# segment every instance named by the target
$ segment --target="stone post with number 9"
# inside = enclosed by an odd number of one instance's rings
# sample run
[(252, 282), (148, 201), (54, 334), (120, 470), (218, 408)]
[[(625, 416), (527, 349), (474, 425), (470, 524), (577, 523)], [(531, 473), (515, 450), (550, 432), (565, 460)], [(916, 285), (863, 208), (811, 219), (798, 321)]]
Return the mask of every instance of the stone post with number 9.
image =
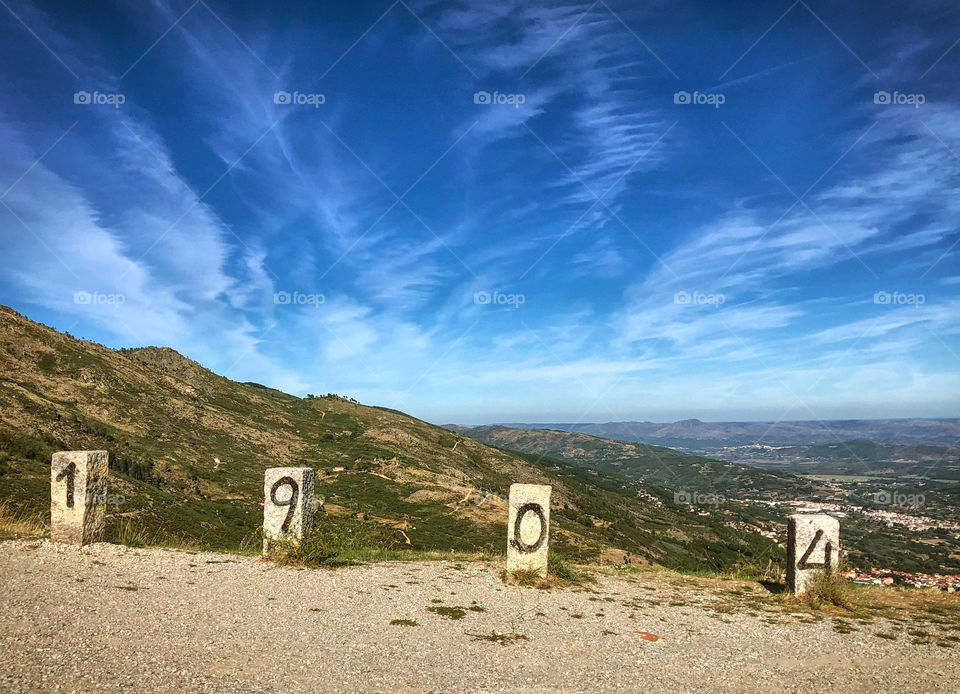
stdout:
[(266, 469), (264, 479), (263, 554), (268, 554), (275, 549), (280, 549), (297, 545), (313, 527), (314, 487), (314, 472), (312, 468), (298, 467), (279, 467)]

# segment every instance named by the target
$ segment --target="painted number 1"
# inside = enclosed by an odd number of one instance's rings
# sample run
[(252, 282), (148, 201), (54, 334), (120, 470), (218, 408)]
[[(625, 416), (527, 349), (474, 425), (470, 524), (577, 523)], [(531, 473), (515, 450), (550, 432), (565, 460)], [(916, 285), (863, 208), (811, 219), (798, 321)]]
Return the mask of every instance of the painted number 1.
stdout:
[[(277, 480), (273, 485), (270, 492), (270, 499), (273, 504), (277, 506), (288, 506), (287, 513), (281, 526), (281, 531), (287, 531), (294, 514), (299, 494), (299, 487), (296, 481), (289, 476), (284, 476)], [(283, 486), (289, 486), (291, 490), (289, 500), (281, 501), (277, 499), (276, 492)]]
[(57, 476), (55, 480), (59, 482), (66, 479), (66, 505), (69, 509), (74, 507), (76, 464), (74, 462), (70, 462)]

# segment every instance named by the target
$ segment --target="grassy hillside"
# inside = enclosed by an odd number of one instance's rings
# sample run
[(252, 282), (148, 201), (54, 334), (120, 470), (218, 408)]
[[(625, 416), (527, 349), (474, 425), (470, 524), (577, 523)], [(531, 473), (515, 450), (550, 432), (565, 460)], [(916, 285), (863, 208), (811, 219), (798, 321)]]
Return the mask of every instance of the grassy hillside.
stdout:
[(366, 406), (336, 395), (302, 399), (252, 383), (239, 383), (220, 377), (172, 350), (154, 347), (116, 351), (62, 334), (0, 306), (0, 502), (8, 514), (48, 516), (50, 455), (57, 449), (107, 449), (111, 456), (110, 493), (123, 495), (122, 503), (108, 508), (107, 539), (227, 549), (255, 548), (262, 514), (262, 471), (272, 466), (301, 465), (317, 468), (317, 493), (326, 499), (318, 522), (328, 527), (359, 523), (379, 545), (400, 550), (455, 550), (503, 553), (505, 544), (506, 494), (512, 481), (553, 484), (553, 546), (572, 559), (646, 560), (684, 569), (727, 569), (776, 556), (776, 547), (765, 538), (736, 531), (715, 521), (638, 497), (636, 481), (613, 473), (591, 472), (558, 460), (539, 459), (497, 449), (392, 410)]
[(790, 474), (761, 470), (752, 467), (686, 454), (672, 449), (635, 442), (627, 442), (601, 438), (581, 433), (544, 429), (518, 429), (501, 426), (481, 426), (462, 429), (463, 433), (481, 442), (506, 449), (555, 457), (573, 464), (625, 476), (636, 481), (688, 492), (709, 492), (722, 493), (726, 496), (743, 498), (781, 496), (785, 499), (811, 495), (817, 487), (814, 483)]

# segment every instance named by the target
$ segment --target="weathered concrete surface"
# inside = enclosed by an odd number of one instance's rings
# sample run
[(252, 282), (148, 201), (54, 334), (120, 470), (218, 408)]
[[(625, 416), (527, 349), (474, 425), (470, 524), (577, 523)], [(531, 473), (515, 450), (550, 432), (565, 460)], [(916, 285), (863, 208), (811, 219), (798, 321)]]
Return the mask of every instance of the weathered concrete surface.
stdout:
[(513, 484), (510, 488), (507, 545), (507, 571), (530, 570), (538, 572), (541, 576), (546, 577), (548, 556), (551, 485)]
[(803, 593), (814, 574), (819, 570), (837, 571), (840, 547), (839, 530), (839, 520), (824, 514), (796, 514), (788, 517), (787, 564), (787, 588), (794, 593)]
[(298, 543), (313, 526), (314, 494), (314, 469), (303, 467), (278, 467), (265, 470), (264, 480), (264, 496), (263, 553), (268, 554), (273, 548)]
[(106, 501), (106, 483), (108, 471), (108, 452), (102, 451), (62, 451), (53, 454), (51, 465), (51, 540), (78, 545), (88, 544), (100, 541), (105, 523)]

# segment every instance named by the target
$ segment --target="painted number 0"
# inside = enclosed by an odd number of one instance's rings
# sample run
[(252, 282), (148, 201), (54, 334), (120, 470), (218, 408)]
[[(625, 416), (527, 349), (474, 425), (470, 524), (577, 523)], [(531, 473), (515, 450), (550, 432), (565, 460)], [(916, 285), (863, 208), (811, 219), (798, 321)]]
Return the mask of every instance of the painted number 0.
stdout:
[(56, 481), (59, 482), (66, 478), (66, 506), (73, 509), (74, 505), (76, 468), (75, 462), (70, 462), (56, 477)]
[[(545, 539), (547, 529), (545, 515), (540, 504), (531, 502), (523, 505), (519, 508), (514, 523), (514, 532), (510, 544), (521, 553), (531, 553), (536, 551), (543, 543)], [(528, 544), (523, 541), (521, 537), (521, 523), (524, 517), (528, 513), (534, 513), (539, 518), (540, 526), (540, 531), (537, 539), (534, 543)]]
[[(288, 506), (287, 513), (281, 526), (281, 531), (287, 531), (294, 514), (299, 494), (299, 488), (297, 482), (292, 478), (288, 476), (284, 476), (277, 480), (273, 485), (270, 491), (270, 500), (276, 506)], [(278, 500), (276, 494), (278, 489), (283, 486), (289, 486), (291, 490), (290, 498), (286, 501), (282, 501)]]
[(802, 570), (812, 568), (825, 568), (828, 573), (831, 569), (832, 549), (832, 545), (830, 541), (826, 541), (824, 548), (824, 562), (808, 562), (809, 558), (823, 537), (823, 530), (817, 530), (815, 535), (811, 543), (798, 562), (798, 568)]

